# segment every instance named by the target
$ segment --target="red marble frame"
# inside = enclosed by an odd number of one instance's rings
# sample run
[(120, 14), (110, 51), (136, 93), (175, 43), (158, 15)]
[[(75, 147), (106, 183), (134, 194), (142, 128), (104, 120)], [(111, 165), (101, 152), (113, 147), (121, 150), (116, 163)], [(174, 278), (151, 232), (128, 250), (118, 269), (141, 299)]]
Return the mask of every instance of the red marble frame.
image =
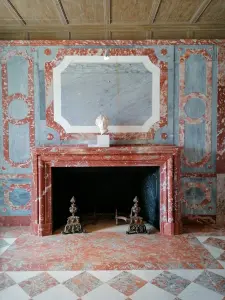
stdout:
[[(160, 120), (151, 127), (148, 132), (109, 133), (111, 138), (117, 140), (126, 140), (149, 139), (153, 139), (157, 130), (167, 125), (168, 123), (168, 86), (168, 63), (159, 59), (156, 54), (154, 48), (123, 49), (117, 48), (108, 49), (110, 56), (148, 56), (150, 61), (160, 69)], [(45, 84), (46, 106), (46, 122), (47, 126), (55, 130), (59, 135), (61, 140), (68, 140), (72, 139), (85, 140), (90, 140), (96, 138), (97, 133), (66, 133), (63, 127), (54, 120), (54, 109), (53, 86), (53, 69), (63, 60), (65, 56), (80, 56), (78, 55), (87, 56), (104, 55), (105, 51), (104, 49), (92, 48), (60, 48), (57, 52), (55, 58), (51, 61), (45, 63)], [(167, 54), (167, 49), (162, 49), (160, 54), (165, 55)]]
[(32, 213), (31, 224), (33, 233), (40, 236), (52, 235), (52, 187), (51, 183), (52, 167), (90, 167), (99, 166), (103, 167), (128, 166), (160, 166), (160, 230), (161, 234), (169, 235), (180, 234), (182, 231), (181, 212), (180, 197), (180, 148), (175, 146), (163, 145), (130, 145), (128, 146), (114, 146), (107, 148), (89, 148), (86, 146), (47, 146), (40, 147), (33, 150), (33, 175), (32, 198)]

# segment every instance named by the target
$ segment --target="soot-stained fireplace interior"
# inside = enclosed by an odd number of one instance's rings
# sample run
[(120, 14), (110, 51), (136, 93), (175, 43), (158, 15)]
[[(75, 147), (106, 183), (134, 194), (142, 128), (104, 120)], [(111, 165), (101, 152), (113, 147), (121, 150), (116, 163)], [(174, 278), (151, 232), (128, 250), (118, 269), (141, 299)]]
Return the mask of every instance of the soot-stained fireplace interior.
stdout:
[(159, 197), (160, 199), (159, 182), (160, 178), (159, 173), (159, 167), (133, 166), (127, 167), (52, 167), (52, 200), (53, 230), (54, 230), (66, 224), (67, 217), (69, 216), (70, 199), (74, 196), (78, 207), (78, 214), (81, 218), (82, 223), (85, 225), (91, 220), (106, 219), (115, 219), (115, 212), (117, 208), (118, 213), (128, 217), (132, 206), (134, 197), (138, 196), (141, 209), (141, 214), (145, 221), (159, 229)]

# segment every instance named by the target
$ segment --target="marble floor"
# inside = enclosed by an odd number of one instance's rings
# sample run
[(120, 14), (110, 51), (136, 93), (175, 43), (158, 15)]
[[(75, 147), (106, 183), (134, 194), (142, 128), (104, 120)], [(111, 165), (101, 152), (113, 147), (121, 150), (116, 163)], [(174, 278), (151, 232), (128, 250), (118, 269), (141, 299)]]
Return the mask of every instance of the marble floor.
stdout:
[(85, 299), (98, 300), (129, 299), (152, 300), (159, 299), (208, 300), (225, 299), (225, 230), (204, 228), (200, 230), (187, 230), (183, 235), (170, 237), (162, 236), (156, 232), (149, 235), (126, 235), (121, 229), (116, 231), (104, 230), (99, 229), (87, 234), (63, 236), (59, 233), (46, 237), (37, 237), (32, 235), (27, 227), (1, 227), (0, 232), (0, 300), (20, 300), (37, 299), (56, 300)]

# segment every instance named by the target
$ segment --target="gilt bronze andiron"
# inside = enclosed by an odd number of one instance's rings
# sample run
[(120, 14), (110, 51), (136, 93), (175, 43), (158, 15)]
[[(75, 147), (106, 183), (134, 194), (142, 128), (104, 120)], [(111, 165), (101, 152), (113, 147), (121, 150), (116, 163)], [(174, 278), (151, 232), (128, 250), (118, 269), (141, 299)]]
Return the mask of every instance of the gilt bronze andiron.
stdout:
[(73, 216), (68, 217), (67, 222), (67, 224), (66, 224), (63, 232), (61, 233), (66, 234), (83, 233), (84, 231), (81, 224), (80, 225), (80, 220), (79, 216), (76, 216), (75, 214), (77, 211), (77, 207), (75, 203), (76, 202), (74, 197), (72, 197), (71, 201), (70, 199), (71, 205), (69, 209), (69, 210), (72, 215)]
[(143, 218), (139, 216), (140, 211), (141, 209), (138, 205), (138, 199), (136, 196), (133, 201), (134, 203), (133, 207), (131, 209), (130, 218), (130, 222), (128, 230), (126, 233), (129, 234), (142, 234), (147, 233), (147, 230), (145, 225), (143, 221)]

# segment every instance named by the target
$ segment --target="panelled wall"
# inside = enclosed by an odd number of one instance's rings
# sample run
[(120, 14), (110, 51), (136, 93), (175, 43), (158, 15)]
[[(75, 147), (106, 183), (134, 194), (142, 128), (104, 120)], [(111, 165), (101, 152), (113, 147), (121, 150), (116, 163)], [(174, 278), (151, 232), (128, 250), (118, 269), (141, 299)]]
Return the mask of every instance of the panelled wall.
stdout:
[[(32, 178), (31, 151), (35, 146), (44, 145), (73, 144), (87, 144), (88, 140), (93, 139), (93, 134), (66, 134), (63, 128), (53, 120), (52, 68), (58, 64), (66, 55), (104, 55), (105, 49), (109, 48), (112, 55), (148, 55), (150, 60), (160, 68), (160, 120), (146, 134), (140, 133), (112, 135), (112, 143), (117, 144), (147, 144), (151, 143), (164, 144), (174, 144), (183, 147), (181, 172), (182, 176), (181, 188), (180, 192), (182, 201), (183, 215), (191, 219), (200, 219), (211, 222), (216, 214), (218, 223), (224, 223), (225, 201), (224, 191), (225, 185), (225, 41), (216, 40), (199, 41), (195, 40), (179, 41), (42, 41), (0, 41), (1, 74), (0, 91), (1, 102), (0, 117), (0, 224), (29, 224), (31, 212), (31, 199), (30, 195)], [(108, 101), (106, 96), (104, 101)]]

